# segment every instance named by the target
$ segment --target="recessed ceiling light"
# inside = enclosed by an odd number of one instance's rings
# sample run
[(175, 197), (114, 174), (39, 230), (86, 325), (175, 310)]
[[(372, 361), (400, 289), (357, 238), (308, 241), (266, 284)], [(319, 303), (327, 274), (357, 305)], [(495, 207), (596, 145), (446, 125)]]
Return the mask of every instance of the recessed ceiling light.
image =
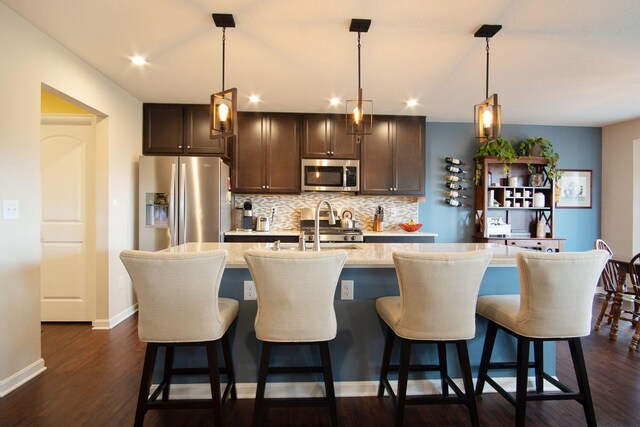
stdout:
[(339, 105), (341, 102), (342, 101), (338, 98), (334, 98), (336, 97), (330, 99), (330, 104), (334, 106)]
[(142, 65), (146, 64), (146, 62), (145, 58), (139, 55), (136, 55), (131, 57), (131, 62), (136, 65)]
[(249, 101), (252, 103), (256, 103), (260, 102), (260, 97), (257, 95), (252, 95), (249, 97)]
[(407, 103), (406, 103), (408, 107), (413, 107), (417, 106), (418, 103), (416, 99), (412, 99), (408, 100)]

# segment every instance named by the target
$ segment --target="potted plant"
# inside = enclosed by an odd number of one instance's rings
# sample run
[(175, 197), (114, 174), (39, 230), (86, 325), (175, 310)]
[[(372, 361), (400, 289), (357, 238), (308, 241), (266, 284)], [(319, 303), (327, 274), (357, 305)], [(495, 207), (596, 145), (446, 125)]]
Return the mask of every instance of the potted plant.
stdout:
[(503, 163), (503, 173), (505, 178), (508, 178), (510, 170), (511, 164), (519, 158), (511, 142), (508, 140), (498, 137), (479, 146), (477, 151), (473, 157), (476, 159), (475, 165), (476, 167), (474, 179), (475, 184), (478, 185), (482, 177), (482, 161), (479, 159), (484, 156), (497, 156)]
[[(559, 159), (559, 154), (554, 151), (551, 142), (547, 139), (538, 136), (519, 141), (517, 151), (520, 156), (543, 157), (547, 162), (547, 174), (549, 179), (553, 181), (561, 177), (561, 173), (557, 169), (557, 163)], [(530, 172), (532, 168), (529, 166)]]

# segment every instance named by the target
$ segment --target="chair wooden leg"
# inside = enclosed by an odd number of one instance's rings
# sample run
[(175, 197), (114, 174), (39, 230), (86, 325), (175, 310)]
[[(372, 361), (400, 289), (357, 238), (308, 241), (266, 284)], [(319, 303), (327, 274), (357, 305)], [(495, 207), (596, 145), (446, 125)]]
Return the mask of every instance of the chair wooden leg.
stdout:
[(611, 295), (610, 293), (606, 293), (605, 297), (605, 301), (603, 303), (601, 308), (600, 313), (595, 324), (594, 329), (596, 331), (600, 330), (599, 329), (607, 309), (608, 308)]
[(570, 349), (577, 381), (580, 393), (584, 396), (584, 401), (582, 402), (587, 423), (588, 426), (595, 427), (597, 424), (588, 378), (581, 342), (580, 337), (570, 339), (569, 342)]
[(411, 343), (409, 340), (401, 338), (400, 365), (399, 363), (398, 381), (397, 402), (395, 418), (395, 426), (400, 427), (403, 425), (404, 417), (404, 413), (406, 402), (407, 387), (409, 368), (410, 361)]
[(476, 398), (473, 385), (471, 368), (466, 341), (458, 341), (456, 344), (458, 358), (462, 373), (465, 394), (467, 401), (467, 405), (470, 415), (472, 426), (476, 427), (480, 426)]
[(319, 343), (323, 371), (323, 375), (325, 387), (326, 397), (328, 400), (331, 420), (331, 424), (333, 427), (337, 427), (338, 423), (335, 393), (332, 372), (328, 341)]
[(640, 322), (637, 322), (635, 332), (633, 336), (629, 347), (629, 351), (636, 351), (640, 340)]
[(221, 339), (223, 353), (225, 364), (227, 371), (227, 380), (231, 385), (230, 393), (231, 399), (235, 400), (237, 399), (236, 382), (234, 367), (230, 348), (229, 335), (227, 330)]
[(262, 418), (264, 399), (266, 384), (267, 374), (269, 363), (271, 345), (268, 341), (263, 341), (262, 344), (261, 356), (259, 369), (257, 386), (253, 417), (253, 427), (259, 427), (262, 423)]
[(216, 426), (222, 426), (222, 413), (221, 398), (218, 361), (217, 350), (217, 340), (206, 344), (210, 385), (212, 397), (212, 402), (214, 417), (214, 422)]
[(524, 427), (526, 415), (528, 371), (529, 359), (529, 346), (530, 344), (528, 339), (520, 337), (517, 344), (517, 369), (516, 392), (516, 421), (515, 425), (518, 427)]
[(384, 347), (383, 358), (380, 376), (378, 391), (377, 397), (383, 397), (385, 389), (383, 381), (387, 379), (391, 356), (395, 334), (391, 328), (387, 327), (387, 334)]
[(144, 417), (147, 410), (147, 401), (152, 380), (153, 372), (157, 355), (158, 345), (154, 343), (147, 343), (140, 386), (136, 410), (134, 425), (136, 427), (141, 427), (144, 421)]
[(162, 401), (167, 401), (169, 400), (171, 381), (173, 365), (174, 355), (174, 345), (166, 345), (165, 348), (165, 356), (164, 373), (163, 380), (166, 384), (163, 390), (162, 395)]
[(447, 382), (446, 377), (448, 374), (447, 362), (446, 347), (446, 343), (442, 342), (438, 342), (437, 345), (440, 371), (441, 381), (441, 385), (442, 395), (445, 397), (449, 395), (449, 391)]
[(494, 322), (488, 321), (488, 325), (479, 369), (475, 392), (477, 396), (482, 394), (485, 382), (485, 377), (488, 373), (489, 366), (492, 352), (496, 337), (498, 327)]
[(544, 390), (544, 380), (542, 374), (544, 370), (543, 347), (543, 341), (534, 341), (535, 378), (535, 382), (536, 392), (541, 394)]

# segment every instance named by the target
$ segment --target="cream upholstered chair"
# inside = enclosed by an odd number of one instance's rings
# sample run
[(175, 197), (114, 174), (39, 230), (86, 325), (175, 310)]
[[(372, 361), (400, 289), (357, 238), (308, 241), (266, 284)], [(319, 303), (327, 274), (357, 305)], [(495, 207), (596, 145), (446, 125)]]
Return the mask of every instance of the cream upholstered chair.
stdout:
[[(142, 426), (146, 411), (150, 409), (181, 408), (213, 408), (215, 425), (222, 425), (222, 405), (230, 393), (232, 398), (236, 399), (235, 378), (227, 331), (237, 316), (239, 305), (237, 301), (218, 297), (219, 286), (226, 262), (227, 251), (213, 251), (194, 253), (170, 253), (135, 251), (122, 251), (120, 257), (132, 280), (139, 307), (138, 332), (140, 340), (147, 343), (146, 351), (135, 419), (135, 426)], [(172, 375), (190, 375), (208, 374), (213, 399), (207, 401), (168, 400)], [(192, 368), (175, 371), (173, 367), (174, 348), (179, 345), (200, 345), (206, 347), (208, 362), (207, 369)], [(153, 394), (149, 395), (158, 347), (166, 347), (163, 379)], [(221, 397), (217, 351), (217, 341), (221, 341), (226, 368), (221, 370), (228, 378), (224, 392)], [(162, 401), (156, 400), (162, 392)]]
[[(516, 406), (516, 426), (524, 426), (527, 400), (575, 399), (582, 403), (588, 425), (595, 426), (596, 422), (580, 338), (590, 334), (593, 296), (598, 279), (610, 255), (602, 249), (578, 253), (556, 253), (522, 252), (517, 254), (517, 260), (520, 284), (520, 295), (499, 295), (483, 296), (478, 299), (477, 313), (489, 320), (476, 387), (476, 394), (480, 396), (486, 381)], [(570, 347), (579, 389), (577, 394), (543, 371), (543, 341), (567, 340)], [(515, 400), (488, 375), (488, 369), (513, 369), (514, 363), (491, 363), (490, 359), (498, 328), (517, 338), (516, 387)], [(535, 392), (527, 392), (527, 378), (529, 367), (535, 367)], [(545, 379), (562, 391), (557, 393), (544, 393), (543, 384)], [(529, 343), (534, 342), (534, 365), (529, 364)]]
[[(253, 420), (254, 427), (260, 425), (262, 413), (265, 407), (287, 403), (295, 406), (323, 404), (329, 406), (332, 425), (337, 425), (337, 414), (328, 342), (336, 337), (337, 325), (334, 308), (334, 295), (338, 280), (346, 259), (346, 251), (304, 252), (281, 252), (261, 250), (248, 250), (244, 256), (255, 283), (258, 307), (255, 322), (256, 337), (262, 341), (262, 347)], [(264, 396), (268, 373), (323, 373), (326, 397), (317, 399), (268, 399)], [(319, 346), (322, 363), (322, 367), (287, 367), (269, 368), (269, 362), (272, 346), (278, 344), (307, 344)]]
[[(427, 403), (464, 403), (470, 412), (472, 424), (478, 427), (479, 423), (466, 340), (475, 337), (475, 316), (476, 302), (482, 278), (491, 258), (491, 252), (484, 250), (459, 253), (436, 253), (394, 252), (393, 257), (400, 290), (400, 297), (383, 297), (376, 300), (376, 311), (388, 327), (377, 396), (382, 397), (386, 388), (396, 408), (395, 419), (396, 426), (403, 425), (405, 405)], [(406, 396), (409, 371), (439, 371), (441, 377), (442, 397)], [(439, 365), (410, 365), (411, 345), (425, 342), (436, 343), (438, 348)], [(464, 394), (451, 379), (447, 372), (446, 345), (455, 342), (465, 388)], [(400, 367), (390, 365), (393, 343), (396, 338), (400, 338)], [(398, 392), (396, 397), (387, 378), (388, 371), (398, 371)], [(457, 396), (449, 396), (449, 386)]]

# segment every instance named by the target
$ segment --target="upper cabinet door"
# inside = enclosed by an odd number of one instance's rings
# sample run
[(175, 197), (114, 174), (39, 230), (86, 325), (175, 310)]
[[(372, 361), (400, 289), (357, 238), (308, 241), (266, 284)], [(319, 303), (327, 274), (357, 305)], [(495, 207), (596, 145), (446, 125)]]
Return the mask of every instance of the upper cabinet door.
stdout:
[(266, 185), (269, 193), (300, 193), (301, 189), (300, 168), (300, 116), (293, 114), (267, 114), (264, 119), (267, 131), (267, 152), (265, 156), (267, 176)]
[(393, 149), (392, 131), (393, 119), (390, 117), (383, 117), (375, 116), (373, 122), (372, 134), (361, 137), (361, 194), (374, 195), (378, 195), (382, 194), (387, 195), (393, 193)]
[(210, 139), (210, 105), (204, 105), (186, 105), (184, 108), (184, 144), (185, 154), (192, 155), (214, 155), (224, 157), (228, 157), (226, 138)]
[(344, 132), (344, 115), (316, 114), (305, 114), (303, 118), (302, 158), (325, 158), (348, 159), (359, 159), (358, 147), (355, 137)]
[(179, 155), (183, 153), (183, 106), (174, 104), (143, 104), (143, 154), (152, 154)]
[(394, 194), (403, 195), (412, 195), (425, 196), (425, 117), (414, 117), (404, 116), (395, 118), (394, 147), (394, 175), (395, 179)]
[(263, 121), (262, 114), (256, 113), (238, 113), (238, 137), (234, 144), (232, 168), (231, 172), (232, 180), (232, 191), (240, 193), (258, 193), (265, 192), (265, 187), (266, 175), (264, 158), (266, 154), (265, 144), (263, 144)]

